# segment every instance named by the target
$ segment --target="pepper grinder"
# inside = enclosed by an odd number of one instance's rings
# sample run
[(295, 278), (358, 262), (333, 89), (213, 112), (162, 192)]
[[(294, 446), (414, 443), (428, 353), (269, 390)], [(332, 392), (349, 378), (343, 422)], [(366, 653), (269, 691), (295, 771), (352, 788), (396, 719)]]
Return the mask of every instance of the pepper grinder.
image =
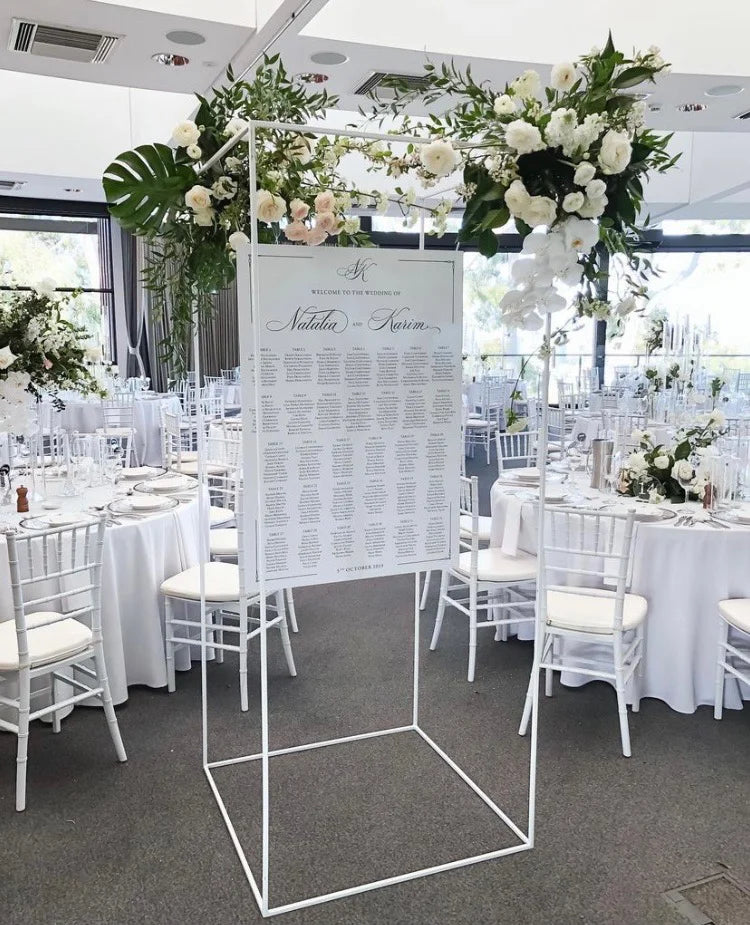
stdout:
[(16, 509), (18, 513), (29, 513), (29, 505), (27, 495), (28, 489), (24, 486), (20, 486), (16, 489), (17, 497), (17, 504)]

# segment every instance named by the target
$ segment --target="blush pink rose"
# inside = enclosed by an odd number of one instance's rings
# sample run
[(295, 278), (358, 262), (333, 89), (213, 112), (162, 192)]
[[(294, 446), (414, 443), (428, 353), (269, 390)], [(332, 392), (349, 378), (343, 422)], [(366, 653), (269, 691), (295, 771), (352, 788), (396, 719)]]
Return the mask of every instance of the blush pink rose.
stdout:
[(316, 214), (315, 219), (315, 227), (320, 228), (329, 234), (338, 230), (339, 221), (333, 212), (329, 211), (321, 211)]
[(47, 370), (51, 369), (53, 365), (51, 361), (45, 356), (43, 359), (43, 365), (46, 370)]
[(310, 246), (316, 246), (322, 244), (326, 239), (328, 235), (326, 231), (317, 226), (308, 230), (305, 239), (305, 243)]
[(315, 211), (319, 213), (328, 212), (332, 212), (335, 206), (335, 195), (329, 190), (324, 190), (317, 195), (314, 201), (315, 207)]
[(287, 240), (294, 242), (305, 241), (308, 229), (301, 221), (293, 221), (284, 228), (284, 233)]
[(291, 216), (294, 221), (302, 221), (307, 217), (310, 211), (309, 205), (303, 201), (295, 198), (290, 203), (290, 212)]

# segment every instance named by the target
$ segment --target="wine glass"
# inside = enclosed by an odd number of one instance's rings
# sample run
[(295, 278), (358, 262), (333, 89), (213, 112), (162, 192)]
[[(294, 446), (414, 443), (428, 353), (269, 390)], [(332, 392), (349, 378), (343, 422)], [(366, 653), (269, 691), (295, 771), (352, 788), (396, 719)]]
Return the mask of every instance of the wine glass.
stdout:
[(690, 466), (689, 475), (687, 468), (680, 466), (678, 470), (677, 480), (685, 495), (685, 503), (689, 503), (689, 491), (693, 484), (695, 475), (695, 471), (691, 462)]

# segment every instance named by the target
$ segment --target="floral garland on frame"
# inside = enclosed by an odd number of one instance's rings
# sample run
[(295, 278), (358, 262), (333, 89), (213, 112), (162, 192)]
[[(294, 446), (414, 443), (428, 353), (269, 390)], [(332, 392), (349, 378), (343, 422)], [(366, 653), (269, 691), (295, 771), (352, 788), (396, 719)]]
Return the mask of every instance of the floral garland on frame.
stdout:
[(53, 281), (44, 280), (32, 291), (15, 291), (0, 303), (0, 430), (24, 434), (28, 428), (31, 399), (39, 401), (49, 395), (58, 409), (64, 408), (64, 404), (57, 394), (59, 390), (74, 390), (82, 394), (104, 394), (90, 367), (93, 362), (101, 359), (101, 348), (85, 344), (86, 332), (65, 318), (66, 306), (77, 294), (56, 294)]

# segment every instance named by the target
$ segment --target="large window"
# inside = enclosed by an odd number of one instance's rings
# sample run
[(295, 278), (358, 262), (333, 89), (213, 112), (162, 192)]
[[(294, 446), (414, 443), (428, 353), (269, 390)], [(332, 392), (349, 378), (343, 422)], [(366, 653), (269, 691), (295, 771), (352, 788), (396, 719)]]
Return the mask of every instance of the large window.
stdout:
[(2, 282), (1, 296), (15, 288), (32, 287), (44, 278), (51, 278), (59, 290), (79, 292), (70, 304), (70, 319), (85, 328), (91, 341), (102, 344), (107, 357), (113, 358), (113, 292), (109, 234), (109, 222), (107, 218), (0, 213), (0, 275)]

